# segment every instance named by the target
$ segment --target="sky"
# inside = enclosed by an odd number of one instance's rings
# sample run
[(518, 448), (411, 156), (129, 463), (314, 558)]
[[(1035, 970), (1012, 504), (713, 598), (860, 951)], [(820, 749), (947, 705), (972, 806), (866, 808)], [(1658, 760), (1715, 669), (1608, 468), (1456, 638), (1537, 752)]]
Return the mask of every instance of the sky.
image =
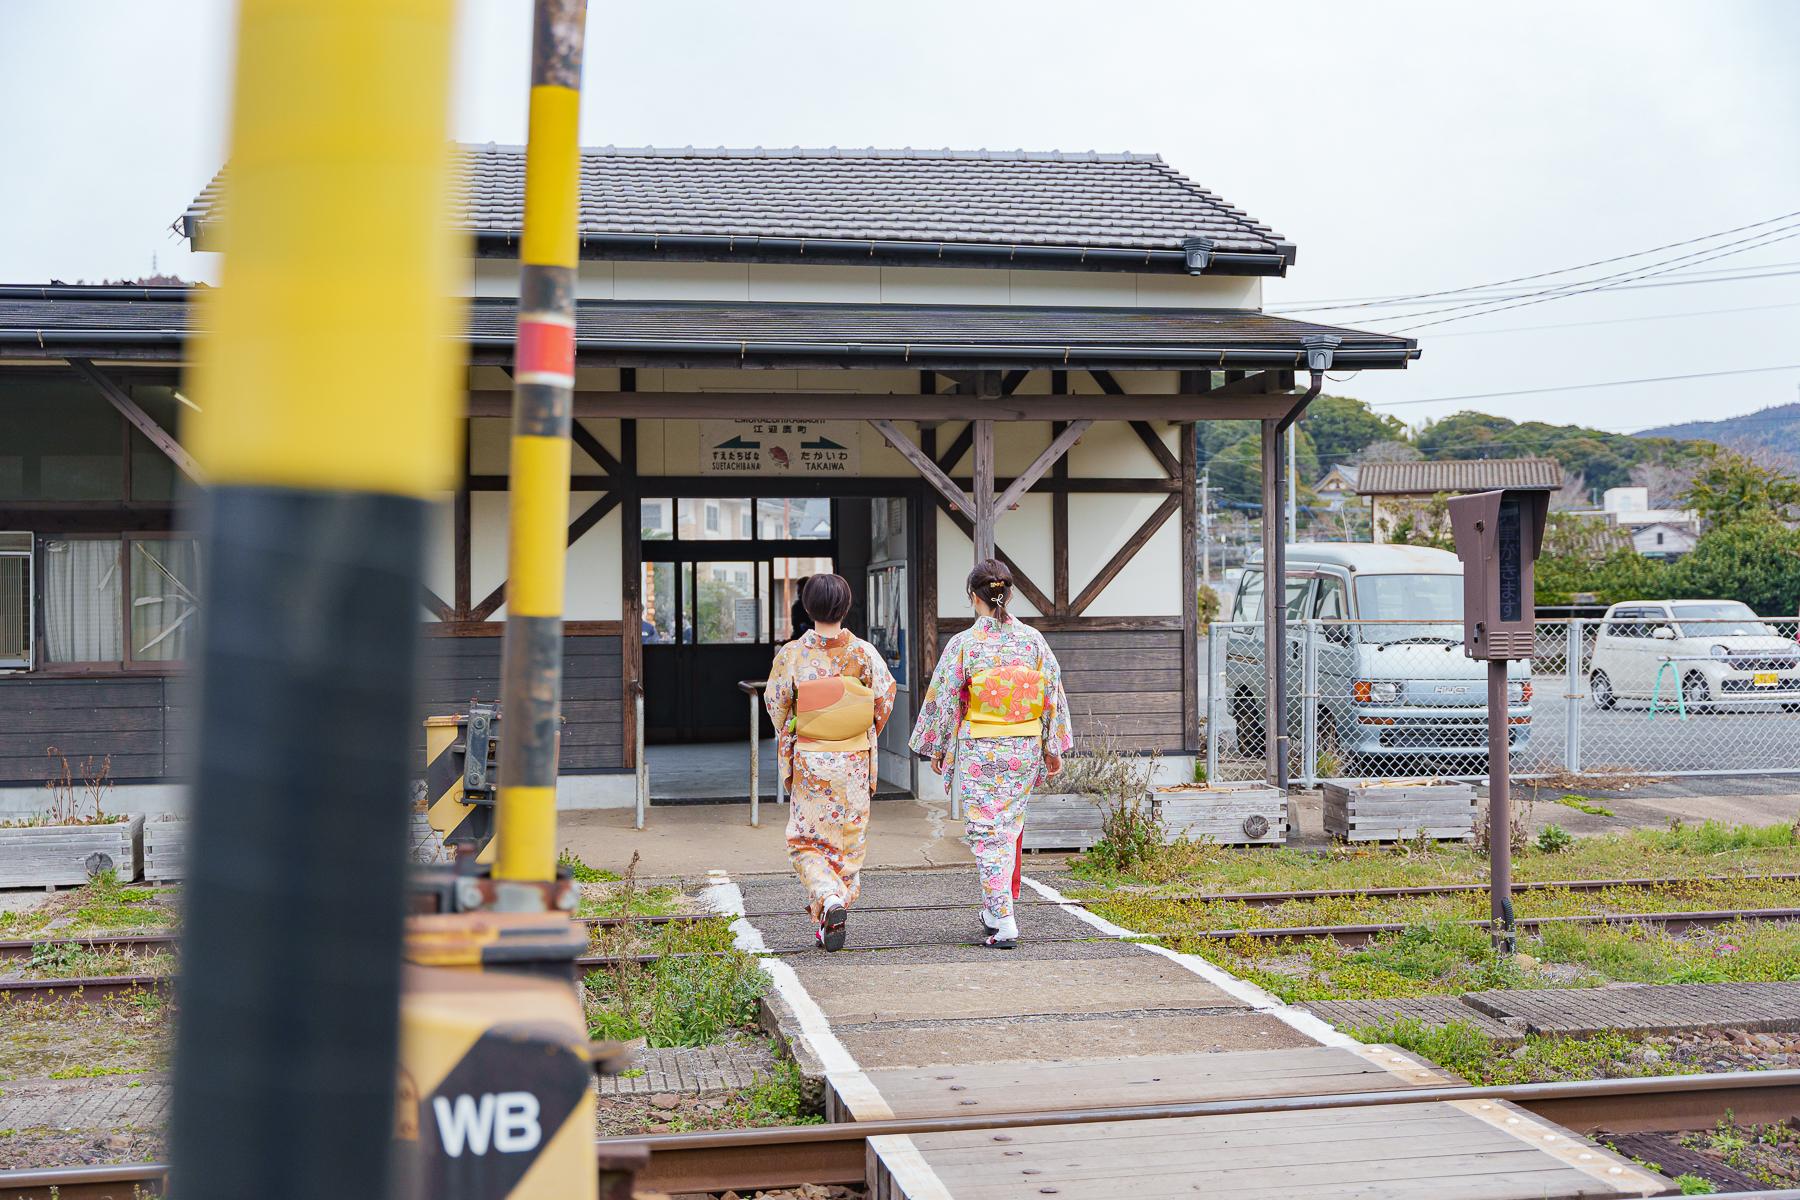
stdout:
[[(1407, 371), (1333, 377), (1328, 390), (1364, 399), (1411, 423), (1468, 409), (1617, 430), (1738, 414), (1800, 399), (1800, 97), (1790, 58), (1800, 39), (1800, 5), (1783, 0), (1478, 5), (1290, 0), (1078, 3), (1053, 0), (732, 3), (727, 0), (590, 1), (582, 128), (584, 144), (934, 146), (1153, 152), (1299, 245), (1298, 265), (1264, 291), (1267, 308), (1354, 327), (1416, 332), (1426, 353)], [(94, 280), (167, 272), (201, 280), (215, 275), (214, 256), (190, 254), (168, 227), (222, 162), (228, 134), (234, 3), (210, 0), (0, 0), (0, 127), (8, 182), (0, 188), (0, 283)], [(460, 0), (452, 136), (472, 142), (524, 141), (530, 20), (528, 0)], [(1434, 311), (1474, 302), (1461, 295), (1384, 308), (1315, 308), (1323, 302), (1437, 292), (1571, 267), (1756, 224), (1744, 232), (1502, 290), (1522, 293), (1623, 272), (1660, 271), (1641, 287), (1550, 299), (1521, 293), (1513, 311)], [(1536, 389), (1726, 371), (1740, 374), (1563, 391)], [(1765, 278), (1694, 282), (1722, 271)]]

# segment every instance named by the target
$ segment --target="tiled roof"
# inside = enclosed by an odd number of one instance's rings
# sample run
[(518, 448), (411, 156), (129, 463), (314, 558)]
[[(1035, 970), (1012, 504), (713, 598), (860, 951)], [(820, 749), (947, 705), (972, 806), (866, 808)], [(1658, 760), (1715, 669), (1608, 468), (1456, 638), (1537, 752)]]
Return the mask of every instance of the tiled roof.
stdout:
[(1532, 490), (1556, 490), (1562, 486), (1563, 474), (1559, 463), (1547, 458), (1373, 462), (1361, 465), (1356, 488), (1358, 493), (1364, 495), (1463, 493), (1505, 488)]
[[(582, 151), (580, 225), (589, 253), (610, 238), (651, 236), (756, 239), (810, 239), (1152, 252), (1165, 264), (1151, 269), (1180, 270), (1184, 239), (1210, 238), (1215, 253), (1273, 256), (1267, 274), (1293, 258), (1292, 244), (1152, 155), (1053, 152), (851, 149), (599, 148)], [(467, 228), (480, 235), (516, 236), (521, 229), (524, 161), (522, 146), (460, 146), (461, 169), (455, 197)], [(186, 210), (187, 229), (195, 235), (219, 214), (223, 170)]]
[[(1304, 368), (1304, 339), (1316, 334), (1336, 335), (1335, 362), (1346, 368), (1399, 368), (1418, 353), (1415, 341), (1235, 310), (932, 305), (591, 300), (577, 303), (577, 345), (583, 360), (662, 365), (705, 359), (723, 365), (809, 362), (870, 367), (944, 367), (953, 361), (1007, 367), (1118, 369)], [(132, 356), (180, 358), (194, 312), (182, 288), (0, 286), (0, 352), (9, 357), (77, 357), (132, 347)], [(484, 297), (468, 301), (467, 338), (472, 350), (506, 355), (513, 341), (518, 302), (510, 297)]]

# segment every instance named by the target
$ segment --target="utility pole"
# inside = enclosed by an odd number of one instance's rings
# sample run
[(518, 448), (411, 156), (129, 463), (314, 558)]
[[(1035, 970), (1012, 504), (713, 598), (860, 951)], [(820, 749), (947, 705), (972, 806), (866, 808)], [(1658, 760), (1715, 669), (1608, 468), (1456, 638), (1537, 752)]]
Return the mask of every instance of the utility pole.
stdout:
[(1200, 524), (1202, 539), (1202, 550), (1201, 559), (1203, 584), (1210, 586), (1210, 547), (1211, 539), (1210, 488), (1209, 484), (1210, 470), (1203, 471), (1200, 489)]

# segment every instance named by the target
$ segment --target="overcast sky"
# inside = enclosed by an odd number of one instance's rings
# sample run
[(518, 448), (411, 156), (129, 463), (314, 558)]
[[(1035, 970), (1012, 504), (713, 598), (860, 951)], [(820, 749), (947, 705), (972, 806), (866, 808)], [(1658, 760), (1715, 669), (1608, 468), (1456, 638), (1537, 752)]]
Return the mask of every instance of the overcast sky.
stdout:
[[(582, 131), (585, 144), (923, 146), (1152, 151), (1299, 245), (1298, 266), (1267, 288), (1268, 307), (1455, 288), (1560, 269), (1800, 211), (1800, 95), (1792, 57), (1800, 41), (1800, 5), (1783, 0), (1670, 3), (1285, 3), (795, 0), (758, 4), (721, 0), (591, 1)], [(206, 279), (210, 256), (189, 254), (167, 227), (220, 164), (227, 135), (233, 5), (222, 0), (0, 0), (0, 108), (6, 182), (0, 189), (0, 282), (100, 280), (162, 271)], [(1800, 400), (1800, 369), (1631, 386), (1463, 401), (1435, 398), (1800, 363), (1800, 215), (1733, 236), (1788, 237), (1715, 262), (1674, 264), (1693, 274), (1766, 265), (1773, 278), (1646, 288), (1554, 300), (1419, 330), (1426, 356), (1405, 373), (1374, 372), (1330, 385), (1413, 421), (1467, 408), (1623, 430)], [(529, 0), (463, 0), (452, 133), (465, 141), (523, 141), (529, 43)], [(1456, 296), (1406, 310), (1329, 310), (1313, 318), (1391, 330), (1469, 311), (1398, 315), (1470, 302)], [(1670, 255), (1720, 251), (1728, 237), (1549, 281), (1650, 269)]]

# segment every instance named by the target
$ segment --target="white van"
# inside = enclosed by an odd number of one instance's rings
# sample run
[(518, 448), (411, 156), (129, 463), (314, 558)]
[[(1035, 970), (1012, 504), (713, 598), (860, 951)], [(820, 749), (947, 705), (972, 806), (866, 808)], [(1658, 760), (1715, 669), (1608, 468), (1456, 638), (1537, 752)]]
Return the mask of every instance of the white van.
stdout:
[[(1448, 767), (1454, 774), (1478, 770), (1487, 748), (1486, 663), (1468, 658), (1463, 648), (1463, 572), (1455, 554), (1433, 548), (1359, 543), (1313, 543), (1288, 546), (1286, 592), (1289, 642), (1290, 744), (1299, 749), (1307, 685), (1302, 673), (1310, 655), (1316, 672), (1316, 744), (1327, 774), (1416, 774)], [(1229, 607), (1222, 732), (1247, 757), (1262, 756), (1264, 716), (1263, 629), (1235, 624), (1262, 620), (1263, 570), (1260, 550), (1252, 557)], [(1509, 742), (1515, 749), (1529, 740), (1531, 725), (1530, 663), (1508, 663)]]

